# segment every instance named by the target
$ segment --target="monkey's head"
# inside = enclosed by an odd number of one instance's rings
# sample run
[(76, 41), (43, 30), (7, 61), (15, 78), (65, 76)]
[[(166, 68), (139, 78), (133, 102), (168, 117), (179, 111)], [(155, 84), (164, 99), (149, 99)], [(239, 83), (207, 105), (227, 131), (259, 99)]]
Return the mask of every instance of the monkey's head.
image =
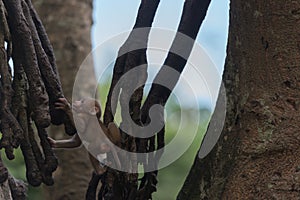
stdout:
[(101, 110), (100, 103), (96, 100), (92, 98), (84, 98), (78, 101), (73, 102), (72, 109), (77, 113), (85, 113), (91, 115), (96, 115), (98, 119), (101, 117)]

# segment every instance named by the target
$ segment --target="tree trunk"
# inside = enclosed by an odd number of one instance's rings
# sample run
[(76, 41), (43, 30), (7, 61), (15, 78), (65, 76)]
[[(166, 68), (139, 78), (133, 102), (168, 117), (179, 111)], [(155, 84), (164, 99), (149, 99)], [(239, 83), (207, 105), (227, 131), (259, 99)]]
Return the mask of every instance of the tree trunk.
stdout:
[(0, 199), (11, 200), (12, 200), (12, 197), (8, 182), (8, 180), (6, 181), (1, 185), (0, 190)]
[(283, 1), (253, 1), (247, 2), (240, 0), (232, 0), (230, 12), (230, 26), (226, 64), (223, 79), (226, 88), (227, 102), (227, 109), (225, 125), (221, 137), (212, 151), (203, 160), (196, 157), (195, 162), (177, 199), (300, 199), (300, 168), (299, 147), (300, 141), (299, 132), (300, 128), (299, 105), (300, 94), (299, 89), (300, 78), (299, 30), (300, 32), (299, 19), (300, 2), (291, 0)]
[[(92, 23), (92, 0), (85, 1), (73, 0), (63, 1), (57, 0), (47, 1), (35, 0), (35, 6), (42, 20), (54, 49), (61, 81), (65, 96), (71, 101), (73, 85), (79, 67), (88, 54), (91, 50), (91, 44), (90, 31)], [(65, 199), (80, 200), (84, 199), (89, 180), (92, 173), (92, 168), (89, 161), (87, 151), (83, 148), (68, 150), (56, 150), (55, 152), (59, 160), (59, 167), (54, 175), (55, 184), (51, 187), (44, 187), (44, 199)], [(84, 97), (86, 92), (92, 89), (95, 83), (94, 74), (94, 69), (91, 67), (85, 69), (86, 78), (79, 95)], [(65, 132), (62, 127), (51, 127), (50, 134), (56, 138), (62, 138), (66, 136)]]

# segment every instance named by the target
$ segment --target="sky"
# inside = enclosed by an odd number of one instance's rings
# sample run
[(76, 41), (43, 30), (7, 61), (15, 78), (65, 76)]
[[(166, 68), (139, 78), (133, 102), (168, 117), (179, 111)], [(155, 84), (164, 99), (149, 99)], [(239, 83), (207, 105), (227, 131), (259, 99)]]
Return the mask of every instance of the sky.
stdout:
[[(229, 0), (212, 0), (206, 17), (199, 32), (197, 39), (198, 51), (194, 49), (195, 55), (190, 55), (196, 60), (196, 67), (199, 75), (195, 77), (195, 71), (189, 69), (194, 68), (187, 65), (182, 78), (175, 89), (174, 93), (177, 94), (177, 100), (188, 95), (187, 91), (193, 90), (197, 99), (203, 104), (213, 105), (216, 97), (225, 60), (229, 17)], [(106, 74), (112, 74), (112, 63), (115, 59), (119, 48), (123, 43), (134, 24), (140, 2), (140, 0), (129, 0), (125, 1), (115, 0), (96, 0), (94, 3), (94, 10), (93, 17), (94, 23), (92, 31), (92, 43), (93, 47), (98, 49), (94, 55), (95, 68), (98, 75), (102, 73), (104, 66), (110, 64), (109, 70), (107, 70)], [(153, 23), (153, 27), (176, 31), (179, 22), (184, 0), (161, 0), (160, 4)], [(149, 79), (153, 78), (155, 74), (158, 70), (165, 57), (166, 53), (160, 56), (149, 51), (148, 54), (148, 62), (153, 64), (153, 70), (149, 69)], [(197, 60), (199, 54), (205, 54), (204, 58)], [(165, 42), (171, 44), (172, 40), (172, 35), (170, 35), (169, 40)], [(158, 40), (153, 35), (153, 44)], [(187, 99), (185, 103), (190, 103)], [(150, 43), (152, 41), (150, 36)]]

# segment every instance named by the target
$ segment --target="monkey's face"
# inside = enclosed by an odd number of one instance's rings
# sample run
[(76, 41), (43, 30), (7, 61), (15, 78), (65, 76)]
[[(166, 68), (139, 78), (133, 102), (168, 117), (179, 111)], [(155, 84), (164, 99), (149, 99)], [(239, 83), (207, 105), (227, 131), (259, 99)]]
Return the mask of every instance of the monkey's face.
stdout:
[(99, 102), (94, 99), (90, 98), (84, 98), (78, 101), (73, 102), (72, 109), (77, 113), (85, 113), (91, 115), (97, 115), (98, 119), (101, 115), (101, 110)]

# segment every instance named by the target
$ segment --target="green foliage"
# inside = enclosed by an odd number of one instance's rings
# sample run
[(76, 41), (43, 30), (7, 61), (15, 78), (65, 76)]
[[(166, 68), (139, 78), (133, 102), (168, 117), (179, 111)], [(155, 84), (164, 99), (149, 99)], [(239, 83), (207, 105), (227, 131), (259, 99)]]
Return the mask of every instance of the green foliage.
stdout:
[[(26, 182), (26, 178), (25, 165), (22, 153), (20, 149), (21, 148), (19, 148), (14, 151), (15, 159), (13, 160), (8, 160), (5, 155), (4, 150), (1, 150), (1, 153), (3, 161), (5, 165), (8, 169), (9, 171), (15, 178), (20, 179)], [(28, 188), (28, 199), (31, 200), (38, 200), (42, 199), (41, 192), (41, 188), (39, 187), (33, 187), (29, 185)]]
[[(205, 133), (210, 115), (210, 112), (206, 109), (201, 109), (200, 112), (201, 116), (206, 115), (200, 123), (199, 129), (196, 136), (193, 141), (191, 145), (187, 150), (180, 158), (170, 165), (159, 171), (158, 178), (159, 182), (158, 183), (158, 191), (153, 195), (153, 199), (161, 200), (159, 199), (167, 200), (171, 200), (176, 199), (177, 194), (182, 186), (189, 171), (193, 163), (203, 137)], [(167, 122), (166, 139), (167, 142), (171, 140), (175, 135), (177, 130), (171, 127), (177, 126)], [(181, 109), (182, 114), (185, 117), (193, 117), (189, 114), (194, 110), (187, 109)], [(191, 126), (188, 125), (183, 128), (188, 132), (192, 132), (196, 130), (191, 130)], [(193, 118), (186, 119), (191, 123), (195, 123)]]

